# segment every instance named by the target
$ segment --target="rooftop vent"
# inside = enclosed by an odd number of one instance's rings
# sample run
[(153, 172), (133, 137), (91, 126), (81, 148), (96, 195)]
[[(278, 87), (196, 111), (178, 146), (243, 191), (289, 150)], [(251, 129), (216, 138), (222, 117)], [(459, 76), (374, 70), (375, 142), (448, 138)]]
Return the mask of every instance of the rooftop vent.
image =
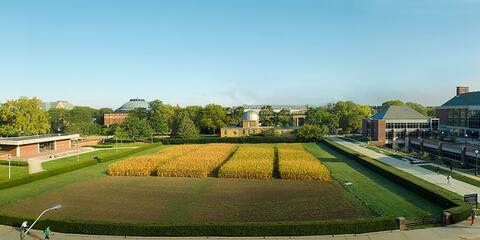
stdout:
[(458, 96), (462, 94), (470, 92), (469, 91), (469, 87), (461, 86), (457, 86), (456, 89), (456, 95)]

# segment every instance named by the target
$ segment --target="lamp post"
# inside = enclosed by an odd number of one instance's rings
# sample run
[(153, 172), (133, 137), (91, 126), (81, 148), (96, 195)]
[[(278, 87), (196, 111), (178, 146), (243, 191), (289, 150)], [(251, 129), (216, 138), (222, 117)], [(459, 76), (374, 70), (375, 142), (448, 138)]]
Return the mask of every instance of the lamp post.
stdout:
[(479, 150), (475, 150), (475, 175), (478, 176), (478, 156)]
[(49, 211), (56, 210), (62, 207), (60, 204), (56, 204), (58, 205), (55, 205), (43, 211), (32, 224), (23, 234), (22, 232), (22, 237), (27, 235), (28, 233), (31, 229), (41, 217), (44, 214)]
[(9, 154), (8, 157), (8, 165), (9, 163), (8, 167), (9, 165), (8, 170), (8, 177), (10, 181), (11, 177), (11, 154)]

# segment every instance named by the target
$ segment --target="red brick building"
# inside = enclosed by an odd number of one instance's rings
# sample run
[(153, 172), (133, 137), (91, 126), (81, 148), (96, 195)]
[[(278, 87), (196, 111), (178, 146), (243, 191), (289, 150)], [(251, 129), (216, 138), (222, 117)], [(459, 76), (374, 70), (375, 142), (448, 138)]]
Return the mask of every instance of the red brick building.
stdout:
[(130, 99), (130, 101), (126, 103), (112, 113), (105, 113), (104, 116), (104, 126), (108, 127), (115, 124), (120, 124), (124, 123), (129, 111), (134, 110), (132, 109), (143, 108), (147, 109), (149, 108), (149, 104), (143, 99)]
[(46, 156), (56, 154), (73, 150), (74, 146), (71, 142), (79, 138), (78, 134), (67, 135), (51, 134), (47, 134), (45, 135), (28, 136), (20, 137), (0, 138), (0, 158), (4, 159), (9, 157), (16, 158), (27, 158), (41, 156)]

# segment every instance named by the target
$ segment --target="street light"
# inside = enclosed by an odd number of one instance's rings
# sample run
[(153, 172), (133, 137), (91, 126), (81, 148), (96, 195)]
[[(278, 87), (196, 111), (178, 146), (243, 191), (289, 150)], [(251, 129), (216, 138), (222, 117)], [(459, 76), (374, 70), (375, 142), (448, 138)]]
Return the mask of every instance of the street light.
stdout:
[(43, 211), (37, 218), (29, 228), (24, 232), (22, 236), (26, 236), (31, 229), (36, 223), (40, 218), (42, 215), (49, 211), (56, 210), (62, 207), (62, 205), (58, 204), (56, 205), (55, 205)]
[(478, 155), (479, 151), (477, 150), (475, 150), (475, 175), (478, 176)]
[(9, 163), (8, 167), (9, 165), (8, 171), (9, 181), (11, 178), (11, 154), (9, 154), (8, 157), (8, 165)]

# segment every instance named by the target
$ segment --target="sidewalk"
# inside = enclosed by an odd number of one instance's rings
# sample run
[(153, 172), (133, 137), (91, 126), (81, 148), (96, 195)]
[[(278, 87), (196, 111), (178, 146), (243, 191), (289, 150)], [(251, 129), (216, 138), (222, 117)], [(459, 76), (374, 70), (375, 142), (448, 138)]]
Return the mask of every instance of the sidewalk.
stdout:
[(363, 147), (356, 144), (337, 137), (330, 137), (328, 138), (342, 145), (360, 153), (367, 156), (375, 159), (384, 163), (395, 167), (403, 171), (446, 189), (459, 194), (463, 196), (464, 195), (474, 193), (480, 193), (480, 188), (454, 179), (448, 184), (446, 177), (442, 175), (437, 175), (436, 173), (407, 162), (396, 159)]
[[(404, 231), (397, 230), (393, 231), (376, 232), (363, 234), (354, 235), (350, 234), (333, 236), (329, 235), (321, 236), (287, 237), (211, 237), (142, 237), (108, 236), (70, 234), (56, 233), (51, 234), (50, 238), (53, 240), (91, 240), (95, 239), (104, 240), (118, 240), (133, 239), (138, 240), (142, 239), (153, 240), (162, 240), (173, 239), (177, 240), (184, 239), (198, 240), (211, 239), (226, 239), (230, 240), (235, 239), (250, 239), (254, 240), (267, 239), (285, 240), (290, 239), (327, 240), (327, 239), (334, 240), (414, 240), (447, 240), (470, 239), (480, 239), (480, 223), (477, 223), (472, 226), (466, 221), (457, 224), (441, 227)], [(18, 240), (20, 235), (19, 231), (14, 227), (0, 225), (0, 240)], [(41, 231), (33, 230), (31, 235), (24, 240), (43, 239), (44, 236)]]
[(43, 171), (44, 171), (42, 164), (46, 162), (58, 160), (60, 159), (78, 155), (79, 154), (81, 154), (90, 152), (97, 151), (97, 149), (91, 148), (80, 148), (80, 151), (76, 150), (65, 153), (58, 157), (53, 158), (53, 159), (48, 156), (44, 156), (32, 158), (28, 159), (29, 169), (29, 174), (37, 173)]

